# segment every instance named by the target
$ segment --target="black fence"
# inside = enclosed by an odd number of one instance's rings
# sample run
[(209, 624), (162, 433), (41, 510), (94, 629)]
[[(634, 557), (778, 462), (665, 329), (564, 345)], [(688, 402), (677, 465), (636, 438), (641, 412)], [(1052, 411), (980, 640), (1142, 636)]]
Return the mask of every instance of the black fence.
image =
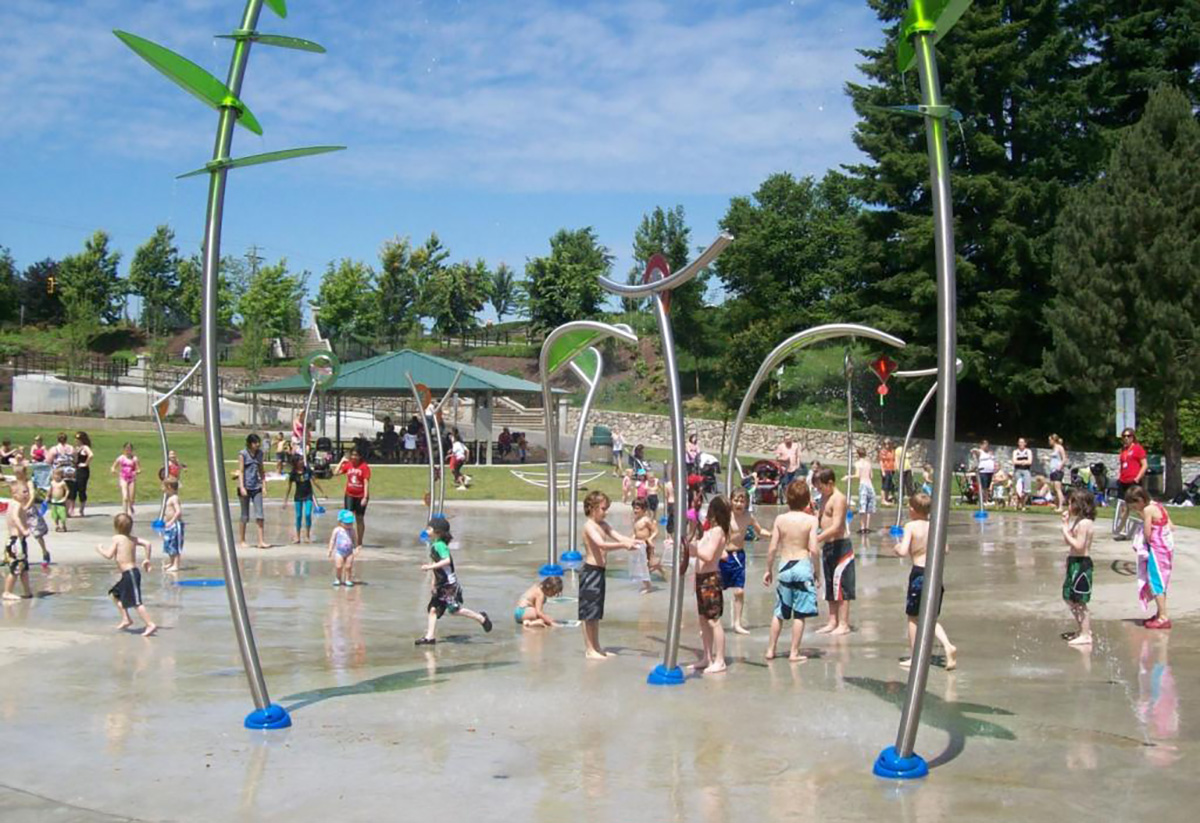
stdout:
[(43, 353), (27, 353), (12, 356), (8, 363), (12, 376), (43, 373), (69, 378), (76, 381), (108, 386), (118, 386), (122, 377), (128, 376), (130, 368), (129, 360), (122, 359), (90, 357), (73, 360), (58, 355)]

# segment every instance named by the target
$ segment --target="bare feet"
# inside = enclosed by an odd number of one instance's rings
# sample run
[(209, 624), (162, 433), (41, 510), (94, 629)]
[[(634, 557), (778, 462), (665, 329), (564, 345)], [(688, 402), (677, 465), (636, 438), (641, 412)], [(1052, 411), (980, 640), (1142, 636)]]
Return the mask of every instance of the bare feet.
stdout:
[(242, 542), (239, 542), (239, 549), (240, 549), (244, 550), (248, 548), (248, 544), (244, 541), (240, 541)]
[(148, 624), (142, 634), (143, 637), (148, 637), (153, 636), (156, 632), (158, 628), (156, 624)]
[(824, 634), (833, 632), (837, 627), (837, 622), (832, 622), (828, 623), (815, 631), (816, 634)]
[(116, 628), (118, 631), (123, 630), (133, 625), (132, 620), (123, 620), (117, 624)]
[(22, 599), (21, 597), (16, 594), (12, 592), (3, 592), (2, 599), (6, 601), (18, 601)]
[(1074, 646), (1084, 646), (1092, 644), (1092, 637), (1090, 633), (1086, 634), (1081, 634), (1068, 641), (1068, 644)]
[(954, 671), (957, 667), (957, 659), (956, 657), (957, 647), (949, 646), (945, 648), (945, 671)]
[(749, 635), (750, 631), (745, 627), (739, 624), (734, 624), (732, 628), (733, 632), (737, 634), (744, 635)]
[(764, 659), (769, 661), (775, 659), (776, 655), (776, 651), (772, 648), (767, 650), (764, 655)]
[(788, 660), (793, 663), (799, 663), (807, 661), (808, 657), (797, 652), (790, 654)]
[(904, 658), (899, 661), (899, 665), (901, 668), (908, 669), (911, 667), (911, 658)]
[(256, 545), (256, 549), (268, 549), (272, 547), (272, 544), (262, 543)]
[(587, 650), (585, 653), (585, 659), (594, 660), (604, 660), (613, 655), (608, 653), (599, 651)]
[(850, 634), (852, 630), (848, 625), (841, 625), (829, 633), (833, 636), (840, 636)]
[(724, 673), (727, 669), (727, 664), (723, 660), (719, 661), (716, 661), (702, 670), (706, 674)]
[(689, 672), (700, 672), (705, 670), (713, 664), (708, 658), (697, 662), (684, 668)]

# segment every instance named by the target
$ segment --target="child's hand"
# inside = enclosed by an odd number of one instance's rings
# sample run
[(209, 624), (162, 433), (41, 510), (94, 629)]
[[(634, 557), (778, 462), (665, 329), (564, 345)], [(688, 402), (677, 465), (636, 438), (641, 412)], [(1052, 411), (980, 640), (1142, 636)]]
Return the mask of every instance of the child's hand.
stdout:
[(421, 566), (421, 570), (424, 571), (429, 571), (433, 569), (432, 564), (422, 564)]
[(763, 583), (764, 587), (769, 587), (771, 583), (773, 576), (772, 572), (768, 569), (763, 576)]
[(146, 558), (148, 559), (143, 560), (142, 563), (143, 570), (148, 573), (151, 571), (152, 565), (150, 559)]

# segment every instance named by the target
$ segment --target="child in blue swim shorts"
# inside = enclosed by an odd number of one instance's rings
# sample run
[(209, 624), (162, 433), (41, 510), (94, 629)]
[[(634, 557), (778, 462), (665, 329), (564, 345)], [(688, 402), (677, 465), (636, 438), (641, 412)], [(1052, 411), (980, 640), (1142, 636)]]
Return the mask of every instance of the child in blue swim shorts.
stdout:
[[(785, 620), (792, 620), (792, 627), (789, 662), (802, 662), (807, 659), (800, 651), (806, 618), (818, 616), (817, 596), (820, 568), (820, 548), (817, 539), (818, 519), (807, 511), (812, 499), (807, 482), (801, 479), (792, 481), (786, 489), (786, 498), (789, 511), (776, 519), (772, 529), (763, 584), (769, 587), (775, 579), (777, 598), (765, 658), (770, 661), (776, 657), (776, 646)], [(777, 575), (773, 572), (777, 553), (782, 559)]]

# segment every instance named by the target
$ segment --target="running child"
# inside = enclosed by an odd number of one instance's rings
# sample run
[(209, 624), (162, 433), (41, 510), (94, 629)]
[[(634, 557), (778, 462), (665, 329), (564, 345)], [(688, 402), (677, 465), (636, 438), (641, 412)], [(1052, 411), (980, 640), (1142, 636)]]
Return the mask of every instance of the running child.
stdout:
[(352, 578), (353, 564), (359, 552), (354, 530), (355, 524), (354, 514), (348, 510), (344, 509), (338, 513), (338, 522), (330, 537), (327, 556), (333, 562), (335, 574), (333, 586), (353, 587), (355, 584)]
[(609, 655), (600, 647), (599, 634), (599, 624), (604, 616), (607, 556), (608, 552), (616, 550), (628, 550), (634, 548), (634, 540), (614, 531), (604, 519), (612, 502), (605, 493), (597, 490), (589, 493), (583, 502), (586, 519), (583, 535), (585, 554), (585, 562), (579, 578), (578, 599), (578, 619), (583, 622), (585, 649), (585, 659), (606, 659)]
[(560, 624), (546, 613), (544, 608), (548, 599), (561, 595), (563, 588), (562, 577), (552, 576), (543, 579), (526, 590), (518, 600), (514, 613), (515, 622), (524, 628), (535, 628), (552, 627)]
[[(2, 597), (6, 602), (32, 598), (28, 573), (27, 540), (29, 530), (22, 506), (28, 495), (28, 490), (23, 484), (14, 483), (9, 486), (11, 502), (6, 511), (6, 523), (9, 537), (4, 553), (4, 563), (7, 571)], [(15, 584), (19, 579), (24, 595), (18, 595), (14, 592)]]
[(301, 454), (292, 455), (291, 470), (288, 476), (288, 486), (285, 492), (283, 504), (286, 508), (289, 495), (293, 495), (295, 519), (295, 524), (292, 543), (300, 544), (302, 525), (304, 532), (304, 542), (312, 543), (312, 521), (315, 502), (314, 487), (324, 496), (324, 491), (316, 481), (311, 467)]
[(116, 459), (110, 469), (110, 473), (117, 474), (122, 502), (122, 512), (130, 515), (134, 514), (134, 506), (136, 499), (136, 484), (137, 476), (141, 471), (139, 458), (135, 454), (132, 442), (126, 442), (123, 447), (123, 451)]
[(835, 471), (829, 467), (823, 467), (816, 473), (814, 481), (821, 494), (818, 541), (822, 544), (822, 570), (825, 583), (825, 598), (830, 604), (829, 622), (815, 632), (821, 634), (845, 635), (851, 631), (849, 621), (850, 601), (855, 600), (855, 559), (851, 540), (846, 535), (847, 497), (837, 488)]
[(1170, 629), (1172, 625), (1168, 615), (1167, 595), (1173, 563), (1174, 547), (1173, 528), (1167, 512), (1161, 503), (1152, 501), (1142, 485), (1134, 485), (1127, 490), (1124, 498), (1131, 515), (1142, 518), (1143, 529), (1133, 545), (1138, 557), (1139, 596), (1143, 609), (1147, 609), (1151, 600), (1155, 601), (1156, 613), (1154, 617), (1144, 621), (1143, 626), (1149, 629)]
[(430, 562), (422, 565), (422, 571), (432, 571), (431, 597), (427, 607), (428, 617), (426, 634), (415, 641), (415, 645), (432, 645), (436, 643), (436, 622), (446, 613), (471, 619), (481, 624), (485, 632), (491, 632), (493, 625), (486, 611), (476, 612), (463, 606), (463, 590), (458, 580), (449, 547), (452, 538), (448, 521), (444, 517), (436, 516), (429, 521), (428, 527), (432, 541), (430, 547)]
[(1091, 645), (1092, 639), (1088, 607), (1093, 587), (1093, 562), (1089, 554), (1094, 535), (1095, 496), (1084, 489), (1073, 489), (1069, 494), (1067, 510), (1063, 513), (1062, 536), (1069, 550), (1066, 562), (1066, 575), (1063, 586), (1063, 597), (1076, 620), (1078, 631), (1065, 633), (1061, 636), (1071, 645), (1078, 646)]
[(719, 563), (722, 590), (732, 590), (733, 603), (731, 628), (736, 634), (750, 634), (743, 621), (745, 597), (746, 557), (745, 546), (748, 534), (753, 540), (765, 536), (770, 537), (771, 533), (763, 528), (749, 509), (749, 496), (746, 488), (738, 487), (733, 490), (730, 500), (732, 507), (732, 528), (729, 541)]
[[(931, 499), (927, 493), (919, 492), (909, 500), (909, 519), (904, 528), (904, 535), (894, 549), (897, 556), (909, 556), (912, 563), (907, 590), (905, 611), (908, 617), (908, 633), (910, 656), (901, 660), (900, 666), (908, 669), (911, 665), (911, 652), (915, 643), (918, 619), (925, 581), (925, 568)], [(950, 671), (956, 668), (956, 647), (951, 644), (939, 621), (935, 626), (935, 635), (945, 652), (945, 670)]]
[(49, 491), (48, 507), (51, 518), (55, 525), (55, 532), (67, 532), (67, 505), (69, 493), (68, 485), (64, 477), (64, 471), (60, 468), (55, 468), (52, 473)]
[(14, 470), (15, 479), (14, 483), (23, 486), (25, 493), (19, 506), (28, 528), (28, 534), (36, 540), (42, 553), (42, 564), (45, 568), (52, 560), (44, 539), (49, 530), (40, 508), (37, 489), (28, 477), (28, 469), (24, 466), (19, 466)]
[(790, 483), (785, 492), (789, 511), (777, 517), (773, 525), (767, 559), (767, 569), (763, 577), (763, 586), (770, 587), (774, 576), (773, 570), (776, 554), (781, 553), (781, 564), (777, 575), (776, 606), (772, 620), (768, 647), (764, 656), (768, 660), (775, 659), (777, 643), (785, 620), (792, 621), (789, 662), (802, 662), (807, 659), (800, 651), (806, 618), (818, 616), (817, 592), (820, 582), (820, 547), (817, 539), (818, 519), (808, 511), (812, 502), (807, 481), (798, 479)]
[(860, 519), (859, 535), (871, 532), (870, 523), (871, 516), (877, 510), (876, 494), (873, 484), (873, 466), (865, 448), (859, 447), (856, 452), (855, 473), (859, 482), (858, 491), (858, 512)]
[[(650, 514), (647, 499), (639, 497), (632, 502), (634, 543), (629, 555), (629, 579), (639, 585), (640, 592), (644, 594), (653, 591), (650, 576), (650, 559), (653, 537), (657, 532), (657, 525), (654, 517)], [(662, 572), (660, 560), (658, 570)]]
[(722, 620), (724, 602), (719, 569), (719, 559), (729, 543), (732, 530), (732, 509), (726, 498), (718, 495), (709, 502), (704, 534), (700, 539), (687, 543), (689, 557), (696, 557), (695, 587), (703, 650), (701, 659), (689, 669), (711, 674), (724, 672), (727, 667), (725, 660), (725, 637)]
[[(145, 625), (142, 637), (152, 636), (157, 629), (142, 601), (141, 588), (141, 570), (149, 572), (151, 565), (151, 543), (132, 536), (133, 517), (123, 512), (114, 516), (114, 535), (107, 549), (103, 544), (97, 545), (96, 550), (99, 555), (108, 560), (114, 560), (121, 575), (120, 579), (109, 591), (122, 617), (116, 628), (121, 631), (133, 625), (128, 610), (135, 608)], [(145, 548), (146, 554), (139, 570), (136, 556), (139, 545)]]
[(182, 518), (182, 509), (179, 497), (179, 480), (174, 477), (169, 477), (162, 482), (163, 491), (166, 498), (163, 521), (164, 525), (162, 532), (163, 550), (166, 560), (162, 571), (171, 573), (180, 571), (181, 555), (184, 547), (185, 527)]

